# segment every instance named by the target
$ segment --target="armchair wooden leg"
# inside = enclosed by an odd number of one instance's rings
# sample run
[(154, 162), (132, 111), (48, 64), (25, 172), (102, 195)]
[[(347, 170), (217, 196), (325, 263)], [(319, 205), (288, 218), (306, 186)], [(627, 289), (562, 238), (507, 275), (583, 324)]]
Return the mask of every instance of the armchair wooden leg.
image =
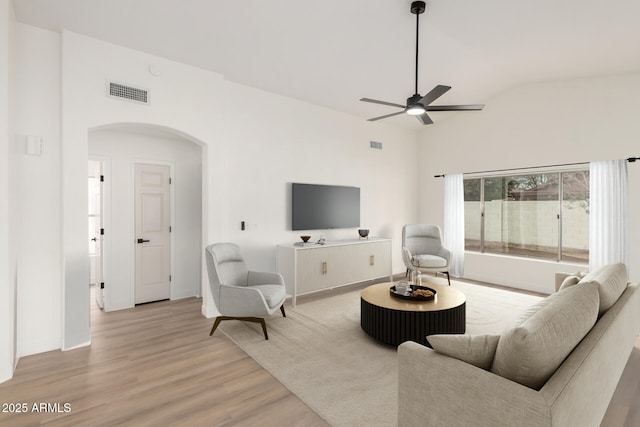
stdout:
[(266, 323), (264, 318), (250, 317), (238, 317), (224, 316), (220, 316), (216, 318), (216, 319), (210, 333), (210, 337), (212, 335), (222, 320), (236, 320), (252, 322), (261, 324), (264, 335), (266, 340), (268, 340), (268, 336), (266, 327)]
[(210, 333), (210, 336), (212, 336), (214, 332), (215, 331), (222, 320), (226, 320), (221, 317), (217, 317), (214, 323)]
[(450, 276), (448, 271), (445, 271), (445, 273), (447, 276), (448, 281), (448, 285), (451, 286), (450, 280)]
[(260, 325), (261, 324), (265, 338), (265, 340), (268, 340), (268, 336), (266, 327), (266, 323), (264, 318), (260, 318), (259, 321)]
[(284, 318), (285, 317), (286, 319), (286, 314), (285, 312), (284, 305), (281, 305), (280, 308), (281, 312)]

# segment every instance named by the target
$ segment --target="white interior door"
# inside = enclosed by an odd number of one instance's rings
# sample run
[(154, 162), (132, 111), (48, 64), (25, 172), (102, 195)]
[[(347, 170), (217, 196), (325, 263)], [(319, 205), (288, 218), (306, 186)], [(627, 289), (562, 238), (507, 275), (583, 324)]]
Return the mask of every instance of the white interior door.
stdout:
[(103, 191), (102, 166), (102, 162), (94, 160), (89, 160), (88, 167), (89, 175), (88, 188), (89, 192), (88, 196), (89, 206), (88, 205), (89, 221), (89, 248), (91, 279), (91, 283), (96, 287), (95, 292), (96, 303), (100, 308), (104, 308), (103, 291), (103, 232), (103, 210), (102, 197)]
[(170, 264), (171, 260), (170, 251), (170, 170), (169, 166), (137, 163), (134, 170), (135, 178), (135, 233), (136, 237), (135, 284), (135, 304), (167, 299), (170, 298)]

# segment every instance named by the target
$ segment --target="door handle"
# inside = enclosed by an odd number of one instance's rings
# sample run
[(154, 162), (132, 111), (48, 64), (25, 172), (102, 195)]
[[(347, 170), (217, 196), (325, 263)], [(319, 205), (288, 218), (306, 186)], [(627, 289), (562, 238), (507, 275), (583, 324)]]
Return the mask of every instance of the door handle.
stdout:
[(95, 237), (91, 239), (91, 241), (96, 242), (97, 241), (97, 237), (96, 239)]
[(150, 242), (150, 240), (142, 239), (143, 238), (138, 238), (137, 241), (138, 244), (141, 244), (146, 242)]

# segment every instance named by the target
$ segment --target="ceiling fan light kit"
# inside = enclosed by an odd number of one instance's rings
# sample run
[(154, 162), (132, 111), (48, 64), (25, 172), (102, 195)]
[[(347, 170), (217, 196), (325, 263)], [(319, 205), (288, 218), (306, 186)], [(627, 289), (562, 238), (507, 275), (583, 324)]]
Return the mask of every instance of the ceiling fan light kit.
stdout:
[(426, 112), (425, 108), (420, 104), (415, 104), (410, 106), (406, 109), (406, 113), (410, 115), (420, 115)]
[(426, 111), (474, 111), (481, 110), (485, 106), (480, 104), (468, 105), (455, 105), (433, 106), (430, 104), (449, 90), (450, 86), (439, 85), (435, 87), (423, 97), (418, 93), (419, 35), (419, 15), (425, 12), (426, 6), (424, 1), (413, 1), (410, 9), (411, 13), (416, 15), (416, 38), (415, 61), (415, 88), (414, 95), (408, 98), (405, 105), (367, 98), (361, 98), (360, 101), (385, 105), (402, 108), (402, 111), (368, 119), (368, 121), (375, 121), (405, 113), (415, 116), (424, 125), (434, 123), (428, 115)]
[(425, 113), (426, 111), (425, 107), (420, 103), (421, 97), (419, 94), (416, 94), (411, 97), (407, 99), (406, 105), (407, 105), (406, 109), (406, 113), (410, 115), (419, 115)]

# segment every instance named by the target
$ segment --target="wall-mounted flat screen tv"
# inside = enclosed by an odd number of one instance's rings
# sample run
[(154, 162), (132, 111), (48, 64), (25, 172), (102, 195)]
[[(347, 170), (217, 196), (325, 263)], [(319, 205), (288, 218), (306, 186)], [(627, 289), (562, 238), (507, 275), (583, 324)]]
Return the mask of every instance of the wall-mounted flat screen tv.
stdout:
[(360, 188), (356, 187), (292, 183), (292, 230), (308, 230), (342, 228), (354, 228), (360, 226)]

